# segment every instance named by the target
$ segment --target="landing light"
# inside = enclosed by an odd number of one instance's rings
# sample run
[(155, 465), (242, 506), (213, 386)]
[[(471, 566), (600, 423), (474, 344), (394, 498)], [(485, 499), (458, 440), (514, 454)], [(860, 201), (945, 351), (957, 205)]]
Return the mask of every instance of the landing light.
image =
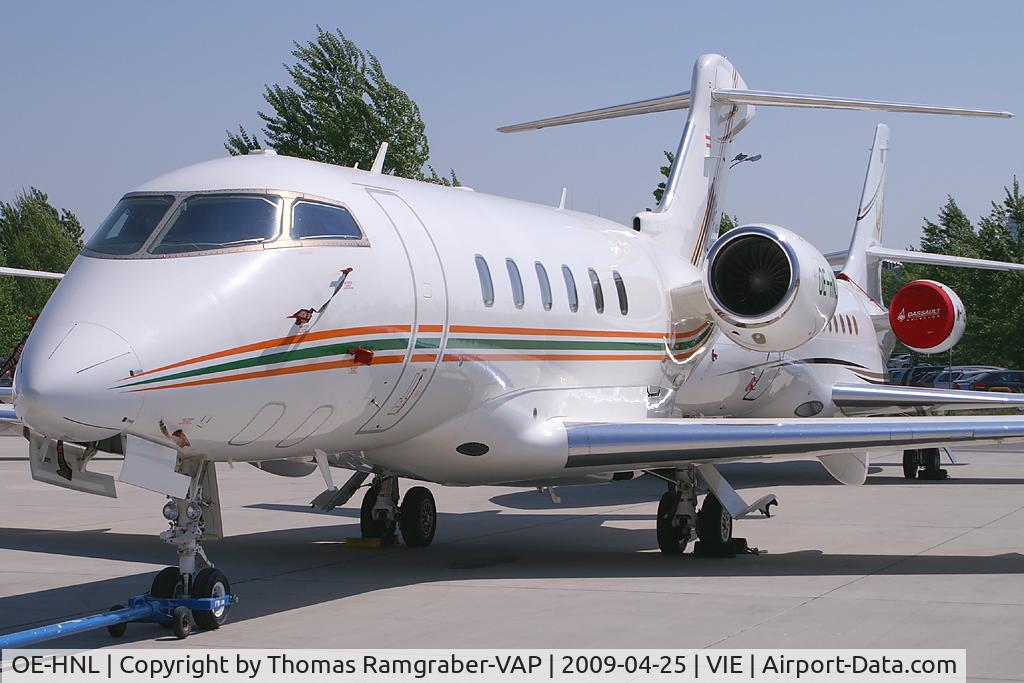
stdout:
[(162, 508), (162, 513), (166, 520), (173, 522), (177, 520), (179, 515), (177, 503), (170, 499)]
[(196, 521), (200, 519), (202, 515), (202, 510), (198, 503), (190, 502), (185, 509), (185, 515), (189, 521)]

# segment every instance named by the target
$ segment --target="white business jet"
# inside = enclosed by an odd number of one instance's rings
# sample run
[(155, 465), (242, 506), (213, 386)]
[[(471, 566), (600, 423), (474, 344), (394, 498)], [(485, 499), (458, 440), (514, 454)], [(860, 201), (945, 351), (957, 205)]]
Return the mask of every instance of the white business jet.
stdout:
[[(609, 480), (655, 470), (669, 482), (658, 509), (657, 534), (661, 550), (679, 554), (692, 539), (725, 555), (732, 547), (732, 519), (771, 501), (746, 504), (719, 475), (714, 464), (729, 460), (819, 455), (863, 465), (867, 453), (969, 442), (1024, 440), (1024, 419), (1009, 417), (666, 417), (662, 389), (676, 390), (669, 403), (684, 407), (691, 382), (723, 336), (758, 355), (799, 349), (827, 329), (843, 293), (826, 259), (806, 241), (780, 227), (760, 225), (738, 228), (710, 248), (734, 139), (753, 118), (755, 104), (1007, 117), (1007, 113), (750, 91), (725, 57), (706, 54), (697, 61), (688, 93), (530, 124), (524, 128), (689, 107), (682, 140), (661, 204), (626, 226), (589, 215), (384, 175), (381, 154), (368, 172), (263, 153), (213, 160), (166, 174), (124, 196), (65, 275), (25, 344), (14, 388), (15, 410), (26, 426), (34, 478), (99, 495), (116, 496), (114, 478), (86, 469), (96, 452), (124, 453), (120, 481), (167, 494), (165, 539), (176, 547), (180, 563), (157, 574), (152, 594), (206, 597), (229, 591), (227, 577), (208, 561), (200, 541), (222, 534), (214, 462), (250, 462), (273, 474), (302, 475), (320, 469), (327, 488), (313, 503), (324, 510), (343, 503), (371, 476), (360, 514), (364, 535), (424, 546), (434, 538), (437, 516), (432, 494), (420, 485), (399, 496), (398, 477), (455, 485), (494, 484), (544, 486)], [(356, 470), (344, 486), (334, 486), (331, 466)], [(215, 628), (225, 614), (196, 613), (199, 624)], [(711, 489), (698, 513), (697, 472)]]
[[(889, 147), (889, 127), (880, 123), (876, 128), (850, 248), (825, 257), (837, 269), (838, 307), (823, 330), (809, 341), (787, 352), (763, 352), (736, 344), (728, 335), (709, 336), (708, 343), (674, 355), (686, 387), (682, 392), (671, 386), (658, 387), (666, 415), (687, 416), (801, 417), (847, 415), (931, 414), (955, 409), (959, 411), (1024, 407), (1024, 396), (1019, 395), (886, 385), (885, 365), (896, 339), (917, 351), (929, 354), (945, 353), (959, 341), (966, 327), (966, 313), (957, 293), (940, 283), (925, 280), (908, 283), (896, 294), (888, 310), (882, 305), (881, 278), (883, 260), (1008, 271), (1024, 271), (1024, 264), (1001, 262), (881, 247), (884, 188)], [(747, 230), (720, 238), (709, 261), (713, 280), (728, 285), (730, 279), (740, 281), (742, 297), (749, 291), (748, 282), (760, 269), (787, 268), (783, 252), (764, 252), (759, 243), (743, 237)], [(942, 478), (938, 448), (904, 450), (904, 469), (906, 477)], [(845, 469), (843, 464), (855, 464), (851, 459), (824, 457), (823, 461), (840, 482), (855, 484), (863, 483), (867, 466)], [(784, 282), (780, 281), (773, 300), (784, 300)], [(787, 311), (787, 316), (801, 317), (798, 308)]]

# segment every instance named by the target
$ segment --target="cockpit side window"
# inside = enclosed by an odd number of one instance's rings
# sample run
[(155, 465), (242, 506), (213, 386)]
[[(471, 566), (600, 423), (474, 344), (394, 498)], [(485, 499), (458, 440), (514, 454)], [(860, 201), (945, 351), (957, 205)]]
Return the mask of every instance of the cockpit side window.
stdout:
[(121, 199), (112, 211), (89, 240), (87, 246), (90, 250), (104, 254), (123, 255), (134, 253), (142, 247), (174, 202), (174, 197), (165, 195), (130, 196)]
[(294, 202), (292, 212), (292, 237), (296, 239), (334, 239), (357, 240), (362, 239), (362, 231), (348, 210), (342, 207), (302, 199)]
[(269, 195), (245, 194), (205, 194), (191, 196), (183, 201), (148, 251), (153, 254), (177, 254), (260, 244), (275, 238), (279, 232), (281, 198)]

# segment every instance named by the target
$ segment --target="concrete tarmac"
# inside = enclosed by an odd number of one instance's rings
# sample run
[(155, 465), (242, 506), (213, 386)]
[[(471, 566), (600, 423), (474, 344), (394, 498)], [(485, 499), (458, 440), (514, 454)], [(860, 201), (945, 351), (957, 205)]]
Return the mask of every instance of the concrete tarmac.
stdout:
[[(772, 517), (738, 520), (734, 531), (765, 553), (728, 559), (662, 556), (657, 550), (653, 516), (664, 485), (651, 477), (599, 486), (560, 487), (561, 505), (536, 490), (432, 487), (440, 512), (435, 543), (427, 549), (345, 547), (344, 538), (358, 535), (358, 500), (327, 515), (313, 511), (308, 503), (324, 486), (317, 473), (302, 479), (280, 478), (244, 465), (218, 466), (226, 539), (205, 544), (212, 559), (227, 574), (241, 601), (224, 627), (177, 642), (169, 632), (151, 624), (130, 625), (124, 638), (113, 641), (104, 630), (51, 641), (52, 646), (390, 648), (474, 647), (659, 648), (967, 648), (971, 680), (1022, 680), (1024, 671), (1024, 451), (957, 451), (961, 464), (949, 468), (948, 481), (905, 481), (897, 458), (879, 459), (863, 487), (846, 487), (833, 482), (817, 462), (730, 464), (721, 470), (748, 500), (772, 491), (780, 498)], [(121, 484), (118, 499), (105, 499), (31, 481), (25, 440), (4, 436), (0, 440), (0, 634), (104, 610), (148, 589), (155, 571), (175, 561), (173, 550), (156, 537), (167, 526), (160, 514), (163, 496)], [(120, 460), (94, 462), (93, 469), (117, 475)]]

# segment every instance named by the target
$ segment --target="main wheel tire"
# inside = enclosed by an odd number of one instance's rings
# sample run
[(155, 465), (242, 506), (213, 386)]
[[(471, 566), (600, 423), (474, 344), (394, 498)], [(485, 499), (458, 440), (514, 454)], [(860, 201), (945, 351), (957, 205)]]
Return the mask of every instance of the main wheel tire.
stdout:
[(732, 540), (733, 520), (731, 516), (714, 494), (709, 492), (705, 497), (704, 501), (697, 515), (697, 525), (698, 537), (705, 548), (715, 554), (721, 554), (731, 552), (733, 548)]
[(418, 486), (412, 488), (406, 493), (401, 505), (399, 515), (399, 525), (404, 542), (409, 547), (425, 547), (430, 545), (435, 535), (437, 524), (437, 514), (435, 500), (430, 490), (424, 487)]
[(181, 597), (182, 587), (180, 569), (176, 566), (170, 566), (161, 570), (155, 577), (151, 585), (150, 593), (151, 597), (167, 599)]
[(925, 471), (931, 474), (935, 474), (941, 469), (940, 454), (939, 449), (925, 449), (922, 453), (923, 455), (922, 459)]
[[(122, 623), (113, 624), (107, 627), (109, 635), (115, 638), (120, 638), (125, 634), (127, 627), (127, 622), (120, 622)], [(109, 611), (113, 612), (125, 609), (124, 605), (116, 604), (111, 607)]]
[(395, 532), (394, 523), (388, 520), (381, 520), (373, 518), (373, 509), (378, 497), (379, 488), (375, 486), (368, 487), (361, 503), (360, 512), (360, 529), (362, 538), (377, 538), (388, 543), (393, 537)]
[(918, 450), (905, 450), (903, 453), (903, 461), (902, 459), (904, 479), (916, 479), (919, 467), (918, 460)]
[(171, 613), (172, 619), (172, 627), (175, 634), (178, 639), (185, 639), (191, 634), (193, 623), (193, 615), (189, 608), (182, 605), (175, 608)]
[(680, 499), (680, 494), (672, 491), (667, 491), (661, 498), (659, 502), (656, 527), (658, 546), (662, 553), (672, 555), (678, 555), (684, 552), (689, 539), (689, 530), (684, 527), (674, 525), (675, 515)]
[[(191, 598), (215, 598), (230, 595), (230, 586), (227, 578), (219, 569), (207, 567), (199, 571), (195, 576), (192, 585)], [(194, 610), (193, 615), (196, 624), (205, 630), (213, 630), (219, 628), (227, 619), (228, 606), (224, 606), (213, 610)]]

